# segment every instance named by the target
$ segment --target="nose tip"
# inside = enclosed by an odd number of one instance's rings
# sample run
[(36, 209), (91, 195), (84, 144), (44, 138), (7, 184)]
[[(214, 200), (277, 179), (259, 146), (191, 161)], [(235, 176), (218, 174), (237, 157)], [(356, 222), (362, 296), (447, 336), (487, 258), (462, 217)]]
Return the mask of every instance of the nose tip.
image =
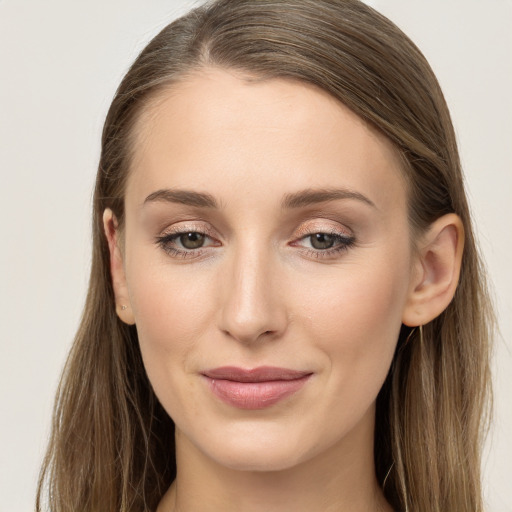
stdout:
[(226, 284), (220, 318), (220, 328), (225, 334), (242, 343), (251, 343), (257, 341), (276, 339), (285, 331), (287, 323), (287, 316), (284, 298), (277, 279), (272, 278), (271, 268), (260, 261), (252, 261), (238, 266), (239, 271), (231, 273), (232, 279)]
[(245, 344), (272, 338), (277, 337), (280, 330), (276, 324), (273, 329), (268, 325), (271, 323), (269, 318), (265, 318), (261, 315), (255, 315), (249, 316), (233, 316), (225, 321), (224, 333), (237, 341)]

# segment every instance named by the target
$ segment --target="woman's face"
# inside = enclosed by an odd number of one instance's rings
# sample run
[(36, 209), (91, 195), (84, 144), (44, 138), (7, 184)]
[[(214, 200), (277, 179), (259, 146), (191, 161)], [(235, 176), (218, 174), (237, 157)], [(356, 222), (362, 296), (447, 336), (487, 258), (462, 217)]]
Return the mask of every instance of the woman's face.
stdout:
[(406, 190), (396, 155), (389, 142), (340, 103), (314, 87), (286, 80), (251, 81), (232, 72), (211, 69), (198, 72), (160, 95), (138, 122), (137, 148), (126, 192), (124, 267), (130, 306), (137, 328), (144, 364), (157, 397), (175, 422), (180, 441), (204, 457), (231, 468), (269, 470), (288, 468), (326, 453), (357, 453), (361, 446), (372, 451), (375, 401), (390, 366), (411, 287), (413, 262), (406, 204)]

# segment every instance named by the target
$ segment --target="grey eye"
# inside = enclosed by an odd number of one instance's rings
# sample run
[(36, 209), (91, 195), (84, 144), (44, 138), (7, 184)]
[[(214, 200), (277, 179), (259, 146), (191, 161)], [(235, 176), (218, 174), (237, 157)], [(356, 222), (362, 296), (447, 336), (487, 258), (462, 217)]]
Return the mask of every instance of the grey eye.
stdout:
[(314, 233), (316, 234), (309, 235), (311, 246), (316, 249), (323, 250), (333, 247), (335, 241), (335, 237), (326, 233)]
[(196, 249), (201, 247), (204, 245), (206, 236), (204, 234), (196, 232), (187, 232), (189, 233), (184, 233), (179, 236), (179, 241), (182, 246), (187, 249)]

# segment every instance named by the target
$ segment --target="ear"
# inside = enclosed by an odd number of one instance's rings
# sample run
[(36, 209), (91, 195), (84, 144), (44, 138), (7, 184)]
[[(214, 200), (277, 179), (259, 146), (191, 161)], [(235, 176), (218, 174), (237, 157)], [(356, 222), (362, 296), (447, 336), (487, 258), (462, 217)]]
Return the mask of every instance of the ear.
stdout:
[(404, 311), (402, 321), (407, 326), (412, 326), (424, 325), (438, 316), (447, 308), (453, 298), (458, 282), (460, 273), (464, 242), (464, 229), (461, 219), (455, 214), (447, 214), (435, 221), (418, 243), (418, 248), (415, 258), (413, 275), (408, 298)]
[(104, 212), (103, 217), (103, 222), (105, 233), (108, 243), (110, 255), (110, 268), (116, 303), (116, 311), (119, 318), (125, 323), (131, 325), (135, 323), (128, 292), (124, 268), (123, 257), (119, 244), (119, 233), (117, 220), (111, 210), (107, 208)]

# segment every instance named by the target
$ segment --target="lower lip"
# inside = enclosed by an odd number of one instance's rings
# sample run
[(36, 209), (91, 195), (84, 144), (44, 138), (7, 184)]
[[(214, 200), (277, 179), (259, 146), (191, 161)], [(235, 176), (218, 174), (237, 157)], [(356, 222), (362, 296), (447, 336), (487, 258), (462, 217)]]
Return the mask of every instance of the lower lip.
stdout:
[(310, 374), (300, 378), (291, 380), (282, 380), (258, 382), (243, 382), (219, 379), (214, 379), (206, 377), (211, 390), (216, 396), (229, 405), (242, 409), (255, 410), (267, 408), (296, 393), (302, 388), (311, 376)]

